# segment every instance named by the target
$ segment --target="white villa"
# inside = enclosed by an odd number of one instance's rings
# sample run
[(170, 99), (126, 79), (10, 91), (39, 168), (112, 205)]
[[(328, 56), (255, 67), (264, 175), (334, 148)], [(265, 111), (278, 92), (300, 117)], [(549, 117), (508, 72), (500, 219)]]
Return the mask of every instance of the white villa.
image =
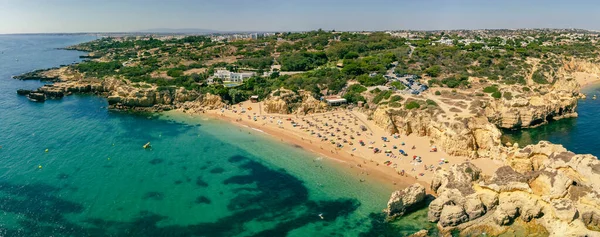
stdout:
[(240, 82), (240, 83), (249, 78), (255, 75), (255, 73), (253, 72), (245, 72), (239, 73), (231, 72), (227, 70), (218, 70), (214, 73), (213, 77), (216, 78), (220, 78), (222, 81), (227, 82)]

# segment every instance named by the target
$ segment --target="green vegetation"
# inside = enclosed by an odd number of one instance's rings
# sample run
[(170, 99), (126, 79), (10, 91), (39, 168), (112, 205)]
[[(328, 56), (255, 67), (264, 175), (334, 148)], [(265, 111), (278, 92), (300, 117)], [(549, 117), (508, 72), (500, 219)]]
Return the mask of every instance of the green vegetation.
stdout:
[(403, 98), (399, 95), (395, 95), (390, 98), (390, 102), (397, 102), (403, 100)]
[(305, 52), (287, 53), (281, 55), (279, 60), (281, 64), (281, 71), (306, 71), (315, 68), (324, 64), (328, 61), (326, 54), (323, 52), (309, 52), (303, 51)]
[(544, 73), (540, 70), (538, 70), (533, 73), (532, 78), (533, 81), (539, 84), (549, 84), (549, 82), (543, 74)]
[(356, 78), (360, 84), (364, 85), (365, 86), (371, 86), (382, 85), (386, 83), (388, 81), (381, 75), (370, 76), (365, 74), (364, 74), (360, 76), (359, 76)]
[(358, 84), (354, 84), (354, 85), (349, 86), (346, 94), (344, 94), (343, 98), (345, 98), (348, 102), (349, 103), (354, 103), (360, 101), (366, 102), (366, 99), (360, 94), (368, 89)]
[(504, 91), (503, 96), (506, 100), (510, 100), (514, 97), (513, 96), (511, 92), (505, 92)]
[(389, 99), (393, 92), (389, 90), (385, 90), (387, 91), (382, 91), (377, 94), (372, 100), (372, 101), (374, 104), (378, 104), (384, 99)]
[(457, 75), (457, 76), (446, 78), (441, 81), (442, 84), (445, 85), (450, 88), (456, 88), (458, 87), (465, 88), (469, 86), (468, 77), (469, 76), (463, 75)]
[(428, 99), (427, 98), (426, 103), (427, 105), (436, 106), (437, 106), (437, 103), (435, 101)]
[(488, 93), (493, 93), (498, 91), (498, 87), (495, 85), (491, 86), (489, 86), (484, 88), (483, 91), (483, 92)]
[(414, 101), (411, 101), (405, 104), (405, 109), (409, 110), (416, 109), (420, 108), (420, 104), (418, 102)]
[(170, 68), (167, 72), (167, 75), (171, 77), (179, 77), (183, 75), (183, 71), (179, 69), (175, 68), (171, 69)]
[(389, 84), (399, 90), (403, 90), (406, 89), (406, 86), (402, 83), (398, 81), (394, 81), (391, 83)]
[(102, 77), (117, 74), (116, 70), (120, 69), (122, 66), (120, 63), (115, 61), (111, 62), (104, 62), (86, 61), (75, 65), (75, 69), (81, 72), (86, 74), (86, 76), (97, 77)]
[[(537, 63), (531, 79), (538, 84), (552, 84), (556, 76), (555, 69), (560, 67), (565, 58), (597, 59), (598, 47), (586, 36), (573, 37), (570, 30), (561, 31), (543, 30), (495, 30), (456, 32), (411, 32), (419, 39), (407, 39), (382, 32), (373, 32), (368, 34), (317, 30), (303, 33), (280, 33), (249, 40), (213, 41), (208, 36), (188, 36), (181, 38), (161, 38), (143, 37), (105, 38), (81, 44), (70, 48), (92, 52), (84, 58), (91, 60), (68, 66), (87, 77), (100, 79), (110, 77), (134, 83), (138, 86), (156, 85), (164, 91), (180, 87), (205, 93), (209, 92), (220, 96), (230, 102), (238, 101), (254, 94), (264, 97), (281, 87), (295, 91), (303, 90), (308, 91), (317, 98), (325, 94), (339, 94), (349, 81), (360, 83), (349, 87), (343, 97), (350, 102), (367, 101), (362, 95), (368, 86), (386, 85), (387, 81), (383, 75), (397, 62), (395, 73), (410, 74), (427, 78), (428, 85), (451, 88), (470, 88), (469, 77), (483, 78), (495, 84), (526, 84), (526, 79), (534, 68), (532, 62)], [(224, 87), (220, 81), (209, 85), (206, 80), (218, 69), (225, 69), (235, 72), (255, 72), (258, 76), (250, 78), (235, 88)], [(382, 92), (377, 89), (372, 91), (374, 104), (390, 98), (389, 105), (400, 106), (395, 96), (390, 99), (392, 92)], [(482, 91), (496, 98), (512, 99), (512, 94), (499, 92), (497, 87), (487, 87)], [(270, 70), (273, 65), (280, 67), (282, 71), (303, 71), (298, 74), (290, 75)], [(452, 39), (453, 45), (446, 45), (436, 43), (439, 39)], [(399, 82), (391, 82), (390, 85), (402, 91), (406, 87)], [(530, 91), (529, 87), (523, 87), (524, 92)], [(439, 90), (434, 95), (442, 95)]]
[(426, 69), (425, 72), (428, 76), (433, 77), (438, 77), (440, 75), (441, 71), (441, 67), (439, 65), (435, 65)]
[(494, 92), (491, 94), (492, 97), (496, 99), (500, 99), (502, 95), (502, 93), (498, 91)]

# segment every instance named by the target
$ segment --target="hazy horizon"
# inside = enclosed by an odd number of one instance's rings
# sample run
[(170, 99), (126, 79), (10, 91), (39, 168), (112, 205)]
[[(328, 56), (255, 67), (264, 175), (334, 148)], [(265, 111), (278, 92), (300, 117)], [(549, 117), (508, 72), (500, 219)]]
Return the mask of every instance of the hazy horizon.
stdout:
[(154, 29), (202, 29), (229, 32), (262, 31), (280, 32), (291, 31), (303, 31), (319, 29), (345, 31), (421, 30), (491, 29), (554, 28), (571, 28), (597, 30), (596, 22), (600, 22), (600, 16), (594, 13), (600, 10), (600, 5), (592, 1), (570, 1), (572, 2), (534, 0), (525, 2), (510, 0), (500, 2), (467, 0), (396, 1), (388, 0), (359, 1), (353, 0), (293, 0), (285, 1), (263, 0), (252, 1), (238, 0), (205, 0), (201, 1), (181, 0), (166, 1), (150, 0), (108, 0), (100, 2), (65, 0), (46, 1), (40, 0), (21, 1), (11, 0), (0, 0), (0, 23), (0, 34), (45, 33), (88, 33), (137, 32)]

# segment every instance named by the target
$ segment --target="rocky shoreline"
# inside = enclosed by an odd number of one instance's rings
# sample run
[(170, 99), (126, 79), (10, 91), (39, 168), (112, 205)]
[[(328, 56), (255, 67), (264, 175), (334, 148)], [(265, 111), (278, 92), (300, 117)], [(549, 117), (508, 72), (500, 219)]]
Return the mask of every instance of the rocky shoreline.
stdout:
[[(500, 143), (501, 132), (499, 128), (513, 128), (528, 127), (564, 117), (576, 116), (577, 101), (579, 97), (579, 86), (576, 81), (563, 80), (557, 83), (547, 92), (526, 101), (521, 99), (508, 102), (503, 100), (486, 103), (475, 109), (477, 117), (442, 119), (443, 113), (437, 108), (410, 110), (381, 106), (369, 112), (376, 124), (392, 133), (407, 135), (412, 134), (428, 137), (450, 155), (464, 156), (473, 159), (485, 157), (503, 161), (505, 165), (490, 177), (481, 176), (479, 168), (470, 163), (456, 164), (447, 170), (437, 168), (431, 187), (437, 197), (429, 205), (428, 220), (438, 223), (438, 227), (444, 235), (459, 229), (463, 235), (486, 233), (492, 235), (506, 233), (514, 223), (523, 225), (530, 229), (544, 231), (551, 236), (573, 235), (578, 236), (599, 234), (600, 226), (600, 186), (592, 182), (600, 179), (600, 161), (592, 155), (575, 155), (561, 146), (543, 142), (520, 149), (516, 146), (506, 146)], [(225, 104), (219, 96), (176, 88), (161, 89), (154, 85), (134, 83), (119, 78), (91, 79), (81, 79), (85, 77), (64, 67), (33, 71), (13, 78), (23, 80), (45, 80), (55, 82), (33, 90), (20, 90), (16, 92), (36, 101), (61, 98), (76, 93), (93, 93), (107, 98), (110, 109), (155, 112), (176, 109), (198, 113), (206, 110), (222, 108)], [(293, 113), (302, 114), (326, 112), (326, 107), (319, 101), (306, 94), (281, 89), (276, 91), (265, 101), (266, 111), (285, 114)], [(424, 205), (424, 200), (434, 198), (425, 196), (425, 188), (416, 185), (393, 194), (385, 211), (392, 220)]]

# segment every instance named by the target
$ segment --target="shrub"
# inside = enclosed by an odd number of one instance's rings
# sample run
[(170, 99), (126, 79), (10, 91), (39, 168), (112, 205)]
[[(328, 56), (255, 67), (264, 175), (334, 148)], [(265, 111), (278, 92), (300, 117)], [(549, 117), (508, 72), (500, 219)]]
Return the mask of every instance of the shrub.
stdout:
[(457, 76), (446, 78), (441, 81), (442, 83), (443, 84), (450, 88), (455, 88), (460, 86), (465, 87), (467, 87), (469, 84), (468, 80), (468, 76), (464, 75), (459, 75), (461, 76)]
[(348, 92), (342, 97), (344, 98), (350, 103), (352, 103), (360, 101), (366, 101), (366, 99), (359, 93), (361, 93), (367, 90), (368, 89), (358, 84), (353, 84), (355, 85), (351, 85), (348, 89)]
[(365, 86), (372, 86), (381, 85), (385, 84), (387, 80), (381, 75), (376, 75), (372, 77), (368, 75), (364, 74), (359, 76), (358, 75), (357, 79), (359, 82), (361, 84)]
[(532, 80), (537, 83), (540, 84), (549, 84), (549, 83), (545, 77), (539, 69), (538, 71), (534, 72), (532, 76)]
[(390, 102), (395, 102), (403, 100), (403, 98), (399, 95), (395, 95), (391, 97)]
[(483, 91), (483, 92), (488, 93), (493, 93), (498, 91), (498, 87), (494, 85), (495, 86), (489, 86), (484, 88)]
[(183, 71), (178, 69), (177, 69), (173, 68), (175, 69), (170, 69), (167, 71), (167, 75), (173, 77), (179, 77), (183, 75)]
[(513, 97), (511, 92), (504, 92), (503, 97), (508, 100), (511, 100)]
[(435, 85), (443, 86), (441, 85), (443, 85), (441, 81), (437, 79), (431, 79), (427, 81), (429, 82), (428, 83), (429, 87), (431, 87)]
[(440, 91), (435, 91), (435, 95), (439, 95), (437, 96), (441, 95), (441, 92)]
[(348, 93), (361, 93), (367, 90), (367, 88), (358, 84), (354, 84), (348, 87)]
[(522, 90), (526, 92), (528, 92), (532, 90), (528, 87), (523, 87)]
[(395, 82), (389, 83), (397, 89), (399, 90), (403, 90), (407, 87), (405, 85), (398, 81), (393, 81)]
[(435, 65), (426, 69), (425, 72), (428, 76), (432, 77), (436, 77), (440, 75), (441, 71), (441, 67), (439, 65)]
[(403, 105), (401, 103), (397, 102), (393, 102), (389, 103), (389, 106), (395, 108), (399, 108)]
[(388, 91), (390, 90), (381, 92), (378, 94), (373, 98), (373, 102), (374, 104), (378, 104), (380, 102), (384, 99), (387, 99), (391, 97), (392, 91)]
[(428, 99), (426, 101), (427, 105), (437, 106), (437, 103), (435, 101)]
[(413, 109), (417, 109), (420, 108), (420, 104), (415, 101), (410, 101), (412, 102), (409, 102), (405, 104), (405, 108), (409, 110)]
[(497, 99), (501, 98), (502, 94), (501, 92), (497, 91), (493, 93), (492, 92), (491, 96), (496, 99)]

